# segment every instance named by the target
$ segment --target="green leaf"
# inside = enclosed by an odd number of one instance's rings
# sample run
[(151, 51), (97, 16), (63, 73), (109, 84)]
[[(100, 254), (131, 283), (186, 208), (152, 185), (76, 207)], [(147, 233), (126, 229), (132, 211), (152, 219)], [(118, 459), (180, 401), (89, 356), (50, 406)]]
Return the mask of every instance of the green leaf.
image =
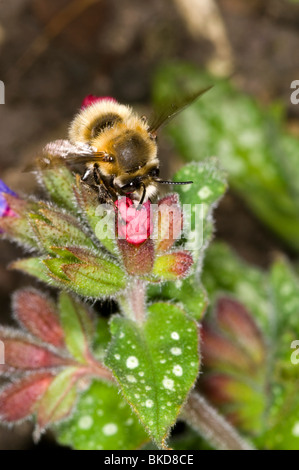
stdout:
[(265, 447), (273, 449), (299, 449), (299, 392), (298, 363), (298, 344), (293, 342), (299, 340), (299, 282), (288, 262), (280, 256), (273, 265), (270, 272), (271, 294), (273, 305), (272, 338), (271, 350), (272, 354), (271, 397), (267, 422), (267, 430), (261, 441)]
[(67, 367), (57, 375), (43, 396), (39, 403), (37, 411), (37, 418), (38, 432), (53, 423), (61, 420), (67, 417), (73, 408), (77, 394), (75, 385), (77, 369), (76, 367)]
[(77, 175), (76, 185), (74, 191), (78, 207), (80, 212), (104, 247), (114, 254), (118, 252), (116, 243), (115, 228), (115, 216), (114, 207), (110, 204), (104, 204), (100, 202), (98, 193), (96, 192), (87, 185), (81, 182), (80, 177)]
[(148, 291), (149, 297), (153, 299), (168, 300), (176, 301), (182, 303), (184, 308), (188, 314), (197, 320), (201, 320), (208, 305), (208, 298), (204, 287), (196, 282), (193, 275), (183, 280), (179, 279), (174, 282), (167, 282), (162, 285), (150, 285)]
[(204, 372), (198, 381), (202, 391), (210, 402), (226, 415), (229, 420), (243, 431), (250, 434), (257, 435), (264, 431), (264, 423), (268, 400), (267, 391), (267, 353), (265, 345), (266, 341), (251, 315), (240, 302), (228, 297), (220, 297), (217, 302), (213, 316), (203, 322), (202, 331), (202, 353), (204, 368)]
[(106, 260), (102, 260), (98, 266), (94, 266), (81, 264), (69, 264), (62, 267), (63, 271), (70, 281), (69, 286), (80, 295), (96, 298), (115, 294), (126, 287), (126, 281), (124, 273), (118, 266)]
[(102, 317), (97, 317), (95, 334), (93, 338), (93, 343), (92, 345), (93, 353), (97, 360), (103, 362), (107, 347), (111, 339), (110, 329), (108, 323), (107, 319)]
[(217, 155), (223, 166), (229, 173), (229, 183), (242, 197), (260, 219), (297, 250), (299, 249), (299, 202), (298, 195), (299, 141), (284, 132), (284, 125), (281, 111), (276, 104), (266, 111), (250, 97), (237, 91), (228, 81), (209, 76), (193, 65), (181, 62), (162, 66), (156, 75), (153, 89), (155, 102), (166, 101), (178, 91), (182, 92), (182, 88), (199, 90), (212, 82), (216, 86), (182, 113), (166, 127), (166, 131), (171, 137), (176, 148), (186, 161), (205, 160), (207, 155)]
[(125, 287), (126, 283), (125, 275), (122, 269), (107, 258), (103, 256), (96, 256), (88, 250), (75, 247), (70, 247), (66, 248), (53, 248), (53, 252), (62, 256), (62, 257), (46, 259), (43, 261), (49, 270), (53, 279), (62, 283), (80, 295), (96, 298), (116, 293)]
[(14, 215), (0, 217), (0, 233), (3, 238), (7, 238), (20, 244), (28, 249), (39, 249), (38, 243), (29, 222), (29, 216), (30, 212), (37, 209), (37, 204), (31, 201), (27, 201), (11, 194), (1, 193), (11, 211)]
[(69, 283), (69, 279), (64, 273), (62, 269), (62, 267), (66, 265), (66, 260), (62, 260), (61, 258), (52, 258), (48, 259), (44, 259), (43, 262), (48, 269), (49, 276), (53, 278), (55, 281), (60, 282), (65, 284)]
[(44, 263), (45, 258), (41, 257), (33, 257), (31, 258), (27, 258), (19, 260), (12, 262), (9, 266), (10, 269), (14, 269), (18, 270), (35, 277), (41, 281), (46, 283), (50, 283), (55, 286), (62, 286), (57, 278), (55, 282), (50, 275), (50, 271), (49, 271)]
[(268, 296), (268, 282), (267, 275), (259, 269), (248, 264), (241, 260), (225, 243), (213, 242), (206, 253), (202, 277), (203, 284), (207, 290), (209, 297), (212, 301), (219, 292), (226, 292), (235, 295), (254, 315), (257, 319), (264, 332), (269, 332), (269, 326), (271, 310), (270, 303)]
[[(184, 208), (184, 232), (187, 239), (187, 244), (185, 248), (191, 251), (195, 260), (200, 261), (203, 253), (211, 239), (213, 231), (213, 223), (211, 215), (216, 203), (224, 193), (227, 188), (223, 172), (219, 169), (217, 159), (211, 158), (202, 163), (190, 163), (178, 171), (174, 177), (174, 181), (184, 181), (192, 179), (194, 184), (188, 185), (177, 186), (176, 189), (180, 197), (180, 201)], [(187, 208), (189, 212), (186, 212)]]
[(77, 214), (78, 211), (75, 203), (75, 199), (73, 191), (73, 186), (75, 183), (75, 179), (70, 170), (63, 166), (61, 167), (57, 167), (54, 169), (49, 169), (49, 170), (40, 172), (39, 177), (43, 187), (45, 187), (52, 201), (58, 205), (63, 207)]
[(60, 444), (70, 446), (77, 450), (132, 450), (140, 448), (142, 444), (148, 440), (148, 438), (137, 418), (132, 412), (128, 404), (124, 401), (115, 385), (109, 385), (103, 382), (93, 382), (90, 388), (80, 396), (75, 412), (71, 419), (56, 428), (56, 436)]
[[(10, 264), (10, 268), (19, 270), (36, 277), (40, 280), (61, 288), (67, 287), (80, 295), (94, 298), (98, 298), (114, 294), (125, 288), (126, 284), (125, 274), (121, 268), (105, 258), (95, 257), (91, 252), (88, 259), (91, 264), (80, 263), (80, 260), (74, 258), (73, 252), (82, 258), (83, 254), (81, 250), (74, 249), (71, 253), (72, 247), (65, 251), (64, 249), (58, 250), (55, 247), (55, 252), (67, 256), (64, 258), (30, 258), (16, 261)], [(89, 253), (85, 252), (86, 256)]]
[[(203, 281), (212, 299), (216, 298), (224, 291), (234, 295), (253, 313), (267, 339), (268, 347), (267, 368), (270, 372), (268, 376), (264, 373), (267, 383), (264, 392), (265, 411), (261, 409), (263, 425), (260, 429), (260, 435), (256, 439), (256, 443), (260, 448), (275, 449), (299, 449), (299, 399), (299, 385), (296, 346), (292, 347), (293, 342), (299, 339), (298, 313), (299, 309), (299, 281), (289, 263), (280, 256), (273, 265), (269, 274), (249, 265), (242, 261), (223, 244), (214, 242), (207, 252), (203, 276)], [(205, 371), (202, 378), (208, 383), (214, 381), (214, 390), (219, 390), (219, 397), (228, 396), (234, 401), (226, 411), (229, 417), (230, 408), (238, 409), (238, 413), (248, 423), (252, 422), (257, 410), (253, 397), (241, 391), (236, 378), (225, 379), (216, 375), (217, 370), (213, 366), (211, 380)], [(221, 345), (218, 337), (214, 353)], [(251, 432), (255, 432), (259, 427), (255, 425)], [(217, 355), (220, 361), (223, 356), (223, 347), (222, 354)], [(291, 362), (294, 354), (295, 363)], [(208, 396), (211, 398), (211, 389)], [(252, 381), (252, 373), (249, 380)], [(241, 358), (240, 354), (235, 356)]]
[(34, 231), (43, 247), (48, 252), (53, 253), (53, 247), (72, 246), (81, 246), (89, 248), (95, 248), (95, 246), (90, 238), (79, 227), (77, 219), (70, 215), (59, 211), (60, 210), (47, 207), (45, 203), (40, 203), (40, 208), (38, 213), (31, 214), (32, 224)]
[[(208, 245), (211, 239), (213, 231), (212, 212), (219, 199), (223, 194), (226, 188), (226, 184), (223, 173), (218, 167), (217, 159), (212, 158), (203, 163), (192, 163), (183, 167), (175, 176), (173, 180), (180, 181), (194, 180), (192, 185), (177, 186), (177, 191), (180, 197), (180, 201), (184, 208), (184, 230), (187, 243), (186, 248), (191, 251), (192, 256), (195, 263), (195, 273), (184, 280), (178, 280), (176, 284), (167, 283), (159, 287), (151, 287), (153, 295), (157, 295), (159, 290), (160, 297), (175, 300), (181, 302), (188, 313), (197, 319), (201, 318), (207, 306), (207, 297), (199, 279), (204, 252)], [(157, 269), (158, 259), (154, 268), (154, 273)]]
[(70, 296), (65, 293), (61, 293), (59, 300), (59, 307), (61, 324), (65, 333), (65, 341), (67, 348), (73, 357), (78, 361), (82, 363), (86, 363), (89, 350), (89, 344), (91, 336), (93, 333), (93, 325), (91, 317), (88, 311), (80, 303), (73, 300)]
[[(273, 265), (270, 272), (270, 279), (272, 286), (273, 303), (274, 303), (277, 318), (276, 323), (276, 330), (281, 340), (281, 331), (285, 334), (289, 331), (293, 335), (288, 339), (295, 339), (299, 338), (299, 282), (289, 263), (283, 257), (279, 257)], [(286, 345), (289, 353), (289, 341)]]
[(199, 366), (198, 339), (197, 324), (185, 315), (178, 307), (165, 303), (158, 303), (150, 306), (146, 322), (141, 326), (130, 320), (118, 317), (114, 317), (111, 323), (111, 330), (113, 338), (107, 352), (106, 364), (111, 368), (121, 386), (124, 395), (138, 415), (149, 433), (158, 444), (164, 446), (169, 429), (174, 423), (190, 389), (193, 385), (197, 376)]

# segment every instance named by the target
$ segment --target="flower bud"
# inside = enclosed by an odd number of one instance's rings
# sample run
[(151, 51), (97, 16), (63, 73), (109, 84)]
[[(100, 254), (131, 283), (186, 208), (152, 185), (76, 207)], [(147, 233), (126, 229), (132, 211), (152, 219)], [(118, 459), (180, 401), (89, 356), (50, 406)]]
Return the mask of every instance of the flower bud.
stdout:
[(98, 97), (94, 95), (90, 94), (91, 95), (87, 95), (82, 102), (81, 107), (81, 109), (84, 109), (97, 102), (99, 102), (105, 100), (115, 102), (117, 101), (113, 98), (108, 96)]

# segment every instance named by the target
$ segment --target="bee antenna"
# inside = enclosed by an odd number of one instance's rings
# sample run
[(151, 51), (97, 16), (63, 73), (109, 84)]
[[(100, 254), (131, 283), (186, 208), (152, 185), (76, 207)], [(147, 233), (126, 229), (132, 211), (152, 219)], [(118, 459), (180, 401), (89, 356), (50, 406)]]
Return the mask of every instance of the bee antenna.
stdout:
[(160, 180), (156, 179), (155, 181), (161, 184), (178, 185), (193, 184), (193, 181), (179, 182), (170, 181), (164, 180)]

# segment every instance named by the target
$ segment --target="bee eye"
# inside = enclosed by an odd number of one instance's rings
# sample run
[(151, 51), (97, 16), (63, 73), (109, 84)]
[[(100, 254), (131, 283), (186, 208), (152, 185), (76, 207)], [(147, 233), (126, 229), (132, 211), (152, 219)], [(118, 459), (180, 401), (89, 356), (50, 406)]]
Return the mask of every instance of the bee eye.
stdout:
[(114, 157), (112, 156), (113, 155), (105, 154), (103, 158), (103, 161), (106, 162), (114, 162)]
[(130, 189), (130, 190), (134, 189), (134, 190), (139, 188), (140, 186), (140, 180), (136, 178), (133, 180), (121, 187), (122, 190)]
[(159, 168), (155, 168), (151, 170), (149, 174), (150, 174), (150, 176), (155, 178), (159, 176)]

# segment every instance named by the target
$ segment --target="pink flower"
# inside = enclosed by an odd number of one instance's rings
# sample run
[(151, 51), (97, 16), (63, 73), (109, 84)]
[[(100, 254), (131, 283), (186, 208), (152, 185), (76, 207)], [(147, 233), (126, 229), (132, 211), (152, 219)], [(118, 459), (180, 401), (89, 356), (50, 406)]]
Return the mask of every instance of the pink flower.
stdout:
[(107, 96), (99, 97), (90, 94), (85, 97), (81, 105), (81, 109), (84, 109), (97, 102), (104, 100), (115, 102), (117, 101), (112, 97)]
[(140, 209), (138, 209), (130, 198), (124, 196), (124, 197), (118, 199), (115, 203), (118, 209), (117, 228), (118, 237), (122, 239), (126, 239), (129, 244), (138, 245), (147, 240), (152, 232), (152, 227), (150, 211), (150, 202), (148, 201), (142, 205)]

